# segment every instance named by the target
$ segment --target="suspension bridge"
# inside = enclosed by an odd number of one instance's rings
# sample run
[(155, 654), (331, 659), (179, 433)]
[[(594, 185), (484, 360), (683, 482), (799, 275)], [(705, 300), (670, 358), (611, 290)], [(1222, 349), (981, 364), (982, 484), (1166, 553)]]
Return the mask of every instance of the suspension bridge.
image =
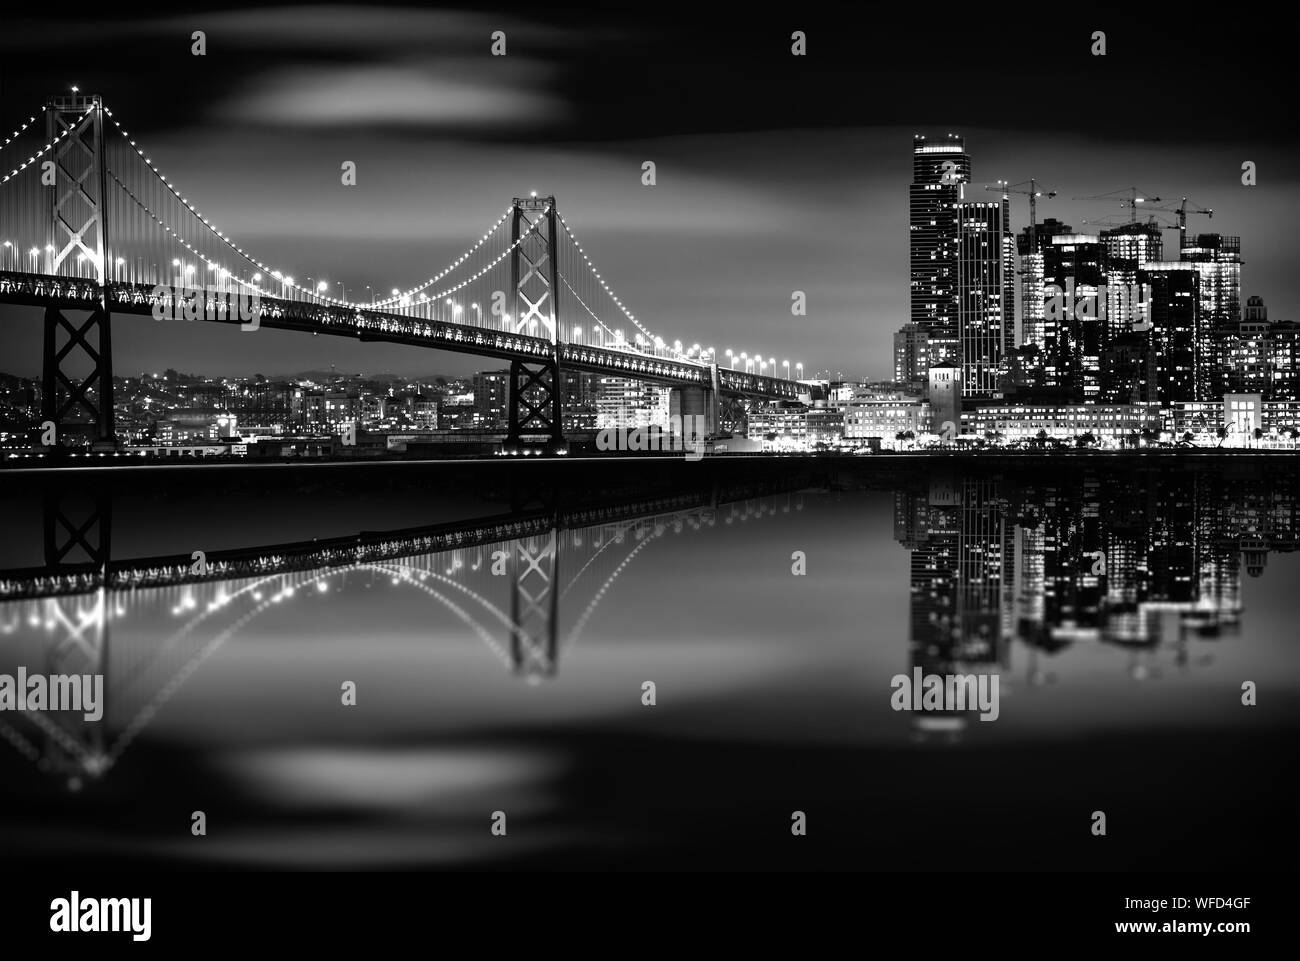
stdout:
[(115, 313), (239, 324), (244, 332), (268, 328), (412, 345), (495, 358), (509, 363), (508, 443), (562, 447), (562, 369), (651, 383), (670, 389), (672, 414), (704, 417), (708, 432), (732, 421), (740, 399), (794, 399), (802, 390), (785, 360), (781, 378), (775, 360), (727, 354), (731, 364), (719, 364), (715, 349), (668, 339), (647, 327), (614, 292), (557, 208), (554, 196), (514, 198), (508, 208), (456, 258), (417, 283), (365, 304), (338, 298), (250, 253), (199, 209), (166, 177), (99, 98), (74, 91), (52, 99), (0, 145), (0, 302), (44, 308), (43, 419), (105, 447), (114, 444), (111, 320)]
[(164, 705), (211, 656), (268, 612), (346, 589), (359, 579), (421, 594), (455, 621), (449, 632), (476, 640), (508, 670), (532, 683), (556, 676), (562, 652), (571, 651), (628, 566), (661, 539), (803, 509), (802, 497), (783, 482), (751, 480), (742, 483), (656, 491), (620, 500), (602, 498), (571, 506), (547, 503), (437, 525), (208, 552), (199, 564), (193, 554), (118, 559), (111, 552), (112, 498), (102, 487), (51, 486), (43, 500), (45, 564), (33, 568), (0, 570), (0, 673), (90, 674), (104, 676), (103, 717), (89, 722), (78, 713), (29, 710), (0, 717), (0, 740), (74, 787), (109, 771)]

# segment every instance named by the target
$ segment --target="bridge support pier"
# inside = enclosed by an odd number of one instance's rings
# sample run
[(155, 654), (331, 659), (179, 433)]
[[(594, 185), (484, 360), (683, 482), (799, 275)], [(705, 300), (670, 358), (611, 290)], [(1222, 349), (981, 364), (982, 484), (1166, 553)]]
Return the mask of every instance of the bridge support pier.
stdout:
[(507, 448), (518, 449), (523, 446), (525, 437), (545, 436), (551, 452), (556, 452), (565, 446), (562, 428), (562, 408), (563, 386), (557, 359), (535, 363), (526, 361), (512, 361), (508, 389), (508, 429)]
[[(692, 433), (697, 434), (694, 440), (701, 441), (716, 434), (717, 426), (717, 392), (703, 387), (673, 388), (670, 393), (669, 415), (680, 419), (687, 443), (692, 441)], [(697, 427), (702, 421), (703, 425), (702, 431)]]
[[(89, 431), (94, 447), (112, 449), (116, 446), (111, 348), (110, 314), (106, 307), (102, 305), (90, 311), (88, 317), (80, 323), (69, 320), (58, 307), (49, 307), (45, 310), (42, 395), (42, 419), (55, 424), (58, 443), (62, 444), (65, 434)], [(89, 416), (89, 422), (68, 419), (75, 410)], [(80, 368), (82, 373), (73, 373), (74, 368)], [(90, 371), (84, 372), (88, 361)]]
[(735, 397), (719, 398), (717, 403), (718, 417), (718, 434), (746, 436), (748, 423), (748, 413), (740, 399)]

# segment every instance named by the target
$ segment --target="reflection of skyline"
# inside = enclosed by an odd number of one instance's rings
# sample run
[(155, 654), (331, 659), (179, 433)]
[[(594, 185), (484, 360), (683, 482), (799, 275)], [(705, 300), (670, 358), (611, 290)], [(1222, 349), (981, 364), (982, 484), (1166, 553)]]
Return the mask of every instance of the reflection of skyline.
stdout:
[[(274, 866), (480, 865), (688, 859), (719, 827), (718, 810), (749, 812), (726, 830), (719, 850), (743, 852), (775, 814), (756, 797), (853, 823), (851, 812), (879, 806), (893, 828), (884, 838), (876, 825), (848, 835), (853, 855), (950, 850), (951, 833), (924, 812), (992, 803), (1001, 813), (990, 863), (1027, 863), (1054, 822), (1052, 804), (1131, 766), (1110, 796), (1172, 840), (1188, 831), (1196, 812), (1171, 822), (1154, 812), (1168, 791), (1208, 793), (1220, 810), (1250, 812), (1212, 856), (1230, 863), (1243, 844), (1285, 816), (1265, 793), (1238, 795), (1192, 771), (1244, 759), (1272, 772), (1293, 729), (1296, 680), (1289, 594), (1300, 555), (1269, 556), (1262, 578), (1246, 583), (1255, 539), (1280, 550), (1296, 490), (1290, 476), (1158, 479), (1103, 468), (1098, 481), (1041, 482), (1033, 471), (947, 475), (833, 465), (767, 479), (746, 470), (664, 468), (657, 485), (631, 469), (620, 498), (584, 485), (574, 468), (556, 485), (516, 492), (501, 473), (467, 468), (478, 484), (411, 471), (302, 471), (281, 489), (240, 497), (268, 473), (239, 472), (206, 487), (203, 473), (142, 471), (112, 490), (112, 569), (135, 558), (185, 557), (188, 545), (209, 545), (209, 562), (254, 545), (302, 548), (302, 563), (270, 574), (0, 603), (0, 670), (91, 670), (75, 633), (94, 650), (93, 621), (79, 615), (103, 601), (112, 609), (104, 652), (105, 714), (98, 733), (53, 712), (47, 726), (11, 712), (0, 713), (0, 767), (8, 764), (4, 843), (19, 858)], [(1157, 610), (1166, 639), (1148, 648), (1059, 636), (1056, 648), (1030, 646), (1062, 605), (1025, 561), (1061, 575), (1058, 553), (1025, 550), (1027, 535), (1048, 536), (1111, 518), (1110, 550), (1167, 544), (1193, 498), (1202, 518), (1197, 536), (1220, 557), (1243, 546), (1216, 543), (1213, 525), (1242, 525), (1249, 549), (1236, 565), (1198, 564), (1197, 591), (1239, 592), (1241, 636), (1226, 643), (1198, 636), (1195, 611)], [(558, 671), (540, 675), (512, 662), (509, 579), (485, 572), (498, 545), (549, 539), (530, 519), (557, 511), (572, 521), (559, 528)], [(891, 709), (889, 678), (924, 663), (1001, 676), (1002, 713), (994, 724), (956, 715), (904, 715)], [(8, 481), (4, 570), (40, 562), (42, 487)], [(446, 548), (404, 558), (376, 554), (406, 522), (427, 539), (441, 528)], [(928, 575), (935, 611), (952, 615), (947, 634), (912, 607), (913, 562)], [(208, 843), (194, 844), (175, 814), (201, 808), (221, 826)], [(507, 809), (520, 847), (492, 842), (483, 812)], [(1265, 680), (1271, 695), (1250, 712), (1239, 705), (1240, 679)], [(905, 556), (892, 533), (910, 517), (927, 559)], [(520, 526), (481, 544), (468, 543), (469, 527), (501, 519)], [(964, 724), (966, 733), (940, 762), (912, 740), (948, 740)], [(13, 616), (44, 615), (51, 601), (67, 620), (52, 631)], [(340, 707), (340, 682), (358, 683), (357, 707)], [(934, 653), (910, 650), (909, 615)], [(431, 592), (439, 593), (486, 630), (491, 644)], [(658, 682), (659, 706), (641, 704), (643, 681)], [(793, 549), (807, 552), (807, 576), (792, 577)], [(612, 513), (638, 501), (652, 512), (642, 519)], [(83, 765), (87, 755), (111, 760), (97, 778)], [(1021, 626), (1022, 611), (1037, 612), (1042, 628)], [(504, 618), (448, 581), (481, 594)], [(1135, 682), (1135, 663), (1160, 682)], [(1143, 763), (1153, 753), (1169, 761), (1157, 770)], [(1165, 500), (1184, 513), (1163, 521)]]
[[(546, 505), (426, 527), (210, 552), (208, 573), (196, 573), (188, 555), (127, 559), (65, 556), (56, 543), (54, 563), (0, 575), (0, 633), (10, 638), (5, 668), (43, 663), (47, 672), (104, 670), (113, 686), (107, 714), (128, 743), (214, 650), (265, 614), (299, 605), (320, 593), (347, 597), (380, 584), (419, 594), (444, 609), (509, 670), (533, 683), (552, 676), (620, 575), (623, 591), (636, 590), (636, 558), (660, 537), (803, 509), (802, 494), (778, 493), (762, 497), (762, 481), (725, 486), (664, 489), (619, 503)], [(1025, 672), (1031, 685), (1052, 681), (1052, 659), (1073, 645), (1096, 643), (1128, 655), (1119, 674), (1147, 677), (1155, 651), (1172, 651), (1176, 664), (1186, 667), (1189, 637), (1211, 639), (1238, 631), (1242, 572), (1259, 575), (1270, 551), (1293, 551), (1297, 503), (1290, 478), (1226, 478), (1217, 474), (1122, 475), (1037, 484), (988, 474), (955, 474), (892, 482), (894, 538), (909, 550), (909, 665), (936, 674)], [(91, 724), (80, 740), (44, 717), (31, 720), (46, 747), (9, 728), (6, 739), (34, 760), (57, 753), (59, 770), (101, 774), (122, 756), (116, 740)], [(929, 711), (914, 718), (916, 731), (956, 733), (965, 726), (965, 717)], [(117, 642), (129, 638), (108, 667), (109, 629)], [(1026, 648), (1027, 664), (1013, 663), (1016, 642)], [(807, 478), (766, 485), (807, 488)], [(111, 500), (100, 499), (95, 509), (111, 511)], [(93, 551), (98, 525), (87, 529)]]
[[(1188, 638), (1213, 639), (1238, 634), (1241, 617), (1241, 573), (1257, 578), (1265, 569), (1269, 552), (1294, 552), (1298, 525), (1294, 478), (1289, 476), (1236, 477), (1215, 473), (1149, 473), (1085, 476), (1039, 484), (1021, 484), (991, 476), (932, 479), (921, 489), (900, 490), (895, 496), (895, 539), (911, 552), (911, 664), (927, 673), (966, 673), (1011, 668), (1011, 643), (1016, 640), (1028, 649), (1029, 683), (1042, 683), (1050, 677), (1042, 661), (1075, 644), (1097, 642), (1130, 652), (1129, 671), (1136, 680), (1149, 676), (1150, 654), (1169, 644), (1179, 667), (1187, 665)], [(917, 718), (921, 729), (959, 730), (961, 719), (933, 715)]]

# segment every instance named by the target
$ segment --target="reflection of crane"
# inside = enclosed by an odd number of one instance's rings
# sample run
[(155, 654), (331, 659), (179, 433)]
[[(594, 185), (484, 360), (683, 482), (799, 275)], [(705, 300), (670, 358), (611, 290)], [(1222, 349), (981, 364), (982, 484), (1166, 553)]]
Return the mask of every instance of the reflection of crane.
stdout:
[[(1036, 206), (1037, 198), (1044, 195), (1038, 188), (1036, 180), (1032, 178), (1026, 181), (1015, 184), (1009, 184), (1005, 181), (999, 181), (993, 185), (986, 185), (984, 189), (992, 191), (1000, 191), (1004, 197), (1011, 193), (1016, 193), (1029, 196), (1029, 250), (1030, 254), (1037, 253), (1036, 236)], [(1048, 199), (1054, 198), (1058, 192), (1054, 190), (1049, 190), (1046, 194)], [(1017, 189), (1027, 185), (1029, 189)]]
[[(1183, 197), (1180, 204), (1176, 207), (1153, 207), (1149, 209), (1178, 214), (1178, 227), (1180, 235), (1179, 242), (1180, 253), (1185, 244), (1186, 234), (1186, 222), (1188, 213), (1203, 214), (1212, 219), (1213, 209), (1199, 207), (1194, 204), (1189, 206), (1188, 198)], [(1160, 198), (1151, 198), (1155, 201)]]
[(1074, 200), (1095, 200), (1113, 202), (1117, 202), (1123, 207), (1127, 207), (1130, 212), (1130, 223), (1136, 223), (1137, 217), (1138, 205), (1161, 201), (1159, 196), (1146, 196), (1144, 192), (1135, 187), (1127, 187), (1104, 194), (1087, 197), (1075, 197)]

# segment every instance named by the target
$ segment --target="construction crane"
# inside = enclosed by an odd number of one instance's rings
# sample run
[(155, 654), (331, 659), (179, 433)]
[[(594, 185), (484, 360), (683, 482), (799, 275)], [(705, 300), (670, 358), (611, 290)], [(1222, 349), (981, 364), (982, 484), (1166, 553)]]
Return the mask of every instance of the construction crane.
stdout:
[[(1136, 222), (1120, 215), (1110, 215), (1106, 217), (1083, 219), (1082, 224), (1113, 229), (1113, 228), (1130, 224)], [(1174, 225), (1163, 222), (1153, 214), (1148, 214), (1146, 222), (1150, 225), (1155, 225), (1163, 229), (1174, 229)], [(1152, 208), (1161, 210), (1164, 208)]]
[(1183, 197), (1180, 204), (1176, 207), (1153, 207), (1149, 209), (1178, 214), (1179, 244), (1180, 253), (1185, 245), (1187, 213), (1202, 214), (1212, 219), (1213, 209), (1203, 208), (1193, 204), (1189, 206), (1188, 198)]
[(1127, 187), (1104, 194), (1085, 197), (1074, 197), (1075, 200), (1092, 200), (1112, 202), (1118, 202), (1120, 206), (1128, 208), (1130, 212), (1130, 223), (1136, 223), (1138, 218), (1137, 213), (1140, 205), (1158, 202), (1163, 198), (1156, 196), (1148, 196), (1137, 187)]
[[(993, 185), (986, 185), (984, 189), (991, 191), (999, 191), (1005, 197), (1011, 193), (1029, 196), (1029, 249), (1031, 253), (1037, 252), (1036, 235), (1036, 204), (1039, 197), (1045, 196), (1049, 199), (1057, 197), (1057, 190), (1048, 190), (1045, 195), (1038, 187), (1036, 180), (1032, 178), (1026, 181), (1015, 184), (1009, 184), (1005, 181), (999, 181)], [(1029, 189), (1017, 189), (1027, 187)]]

